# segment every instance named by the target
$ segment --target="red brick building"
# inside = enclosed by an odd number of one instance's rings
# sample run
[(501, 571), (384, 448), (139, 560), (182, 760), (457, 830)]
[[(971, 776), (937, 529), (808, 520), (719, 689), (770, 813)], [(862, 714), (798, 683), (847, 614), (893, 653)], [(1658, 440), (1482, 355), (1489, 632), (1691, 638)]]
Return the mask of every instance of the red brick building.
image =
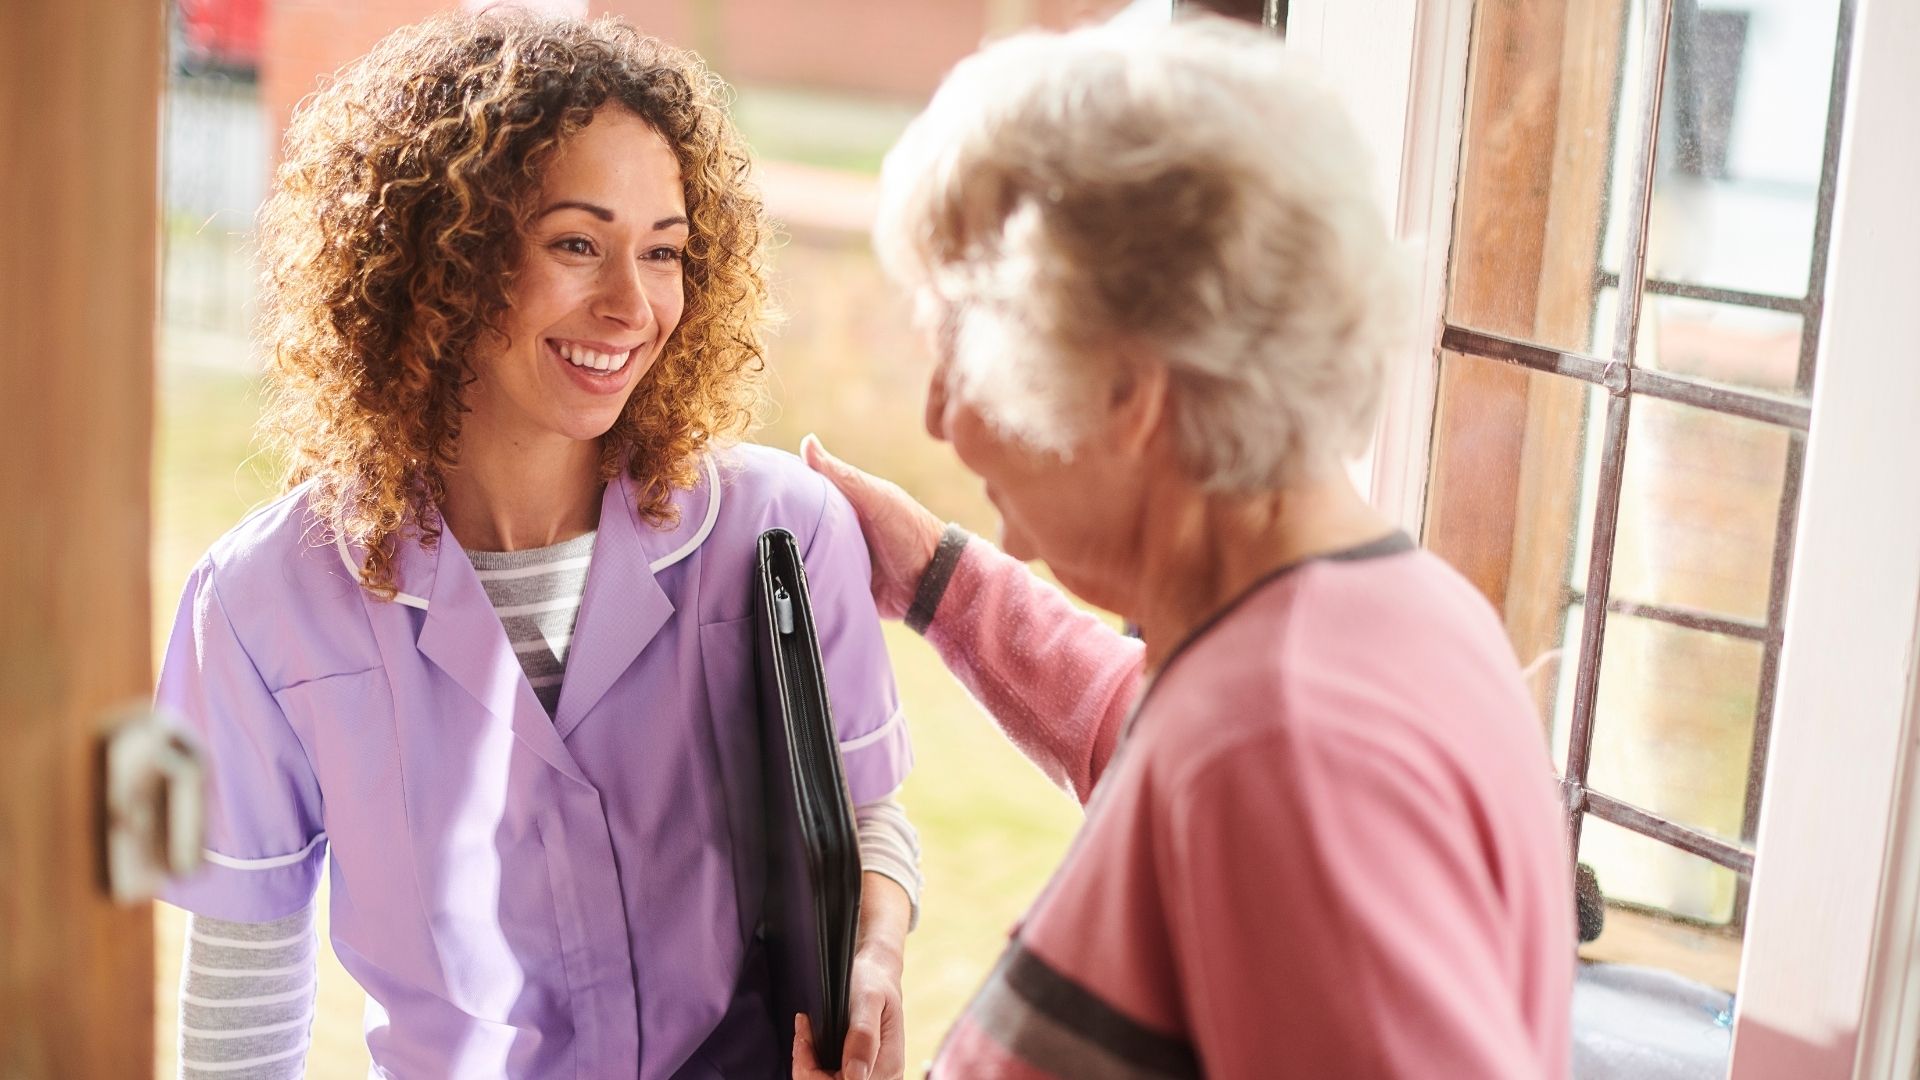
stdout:
[[(928, 95), (951, 65), (988, 37), (1033, 25), (1064, 26), (1123, 7), (1123, 0), (662, 0), (588, 0), (590, 14), (620, 14), (645, 31), (697, 50), (730, 82), (784, 85), (916, 101)], [(459, 0), (261, 0), (262, 43), (259, 68), (262, 105), (276, 144), (295, 103), (314, 88), (316, 79), (360, 55), (391, 29), (460, 5)]]

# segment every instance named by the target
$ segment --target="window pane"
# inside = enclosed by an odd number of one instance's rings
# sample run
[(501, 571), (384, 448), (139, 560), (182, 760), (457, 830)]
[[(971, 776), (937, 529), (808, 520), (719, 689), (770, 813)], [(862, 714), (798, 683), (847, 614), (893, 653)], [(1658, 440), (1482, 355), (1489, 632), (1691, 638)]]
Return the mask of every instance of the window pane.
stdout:
[(1637, 395), (1632, 404), (1618, 529), (1614, 549), (1612, 600), (1676, 606), (1761, 623), (1766, 621), (1781, 493), (1791, 433), (1785, 428)]
[(1596, 277), (1612, 177), (1626, 162), (1616, 163), (1616, 126), (1623, 115), (1631, 131), (1641, 79), (1626, 46), (1640, 35), (1623, 0), (1571, 0), (1546, 4), (1529, 0), (1485, 0), (1476, 7), (1447, 317), (1448, 322), (1569, 351), (1607, 353), (1613, 340), (1612, 325), (1595, 320)]
[(1782, 397), (1805, 399), (1795, 388), (1804, 328), (1799, 315), (1765, 309), (1670, 296), (1648, 295), (1644, 300), (1635, 365), (1724, 385), (1762, 391)]
[[(1731, 992), (1738, 978), (1741, 949), (1737, 933), (1689, 925), (1657, 914), (1610, 907), (1601, 938), (1580, 948), (1583, 958), (1650, 965), (1668, 969)], [(1595, 868), (1602, 892), (1611, 902), (1656, 907), (1668, 907), (1655, 897), (1679, 895), (1658, 881), (1644, 882), (1650, 871), (1667, 870), (1667, 876), (1685, 877), (1697, 871), (1706, 874), (1714, 889), (1732, 890), (1735, 874), (1702, 859), (1589, 815), (1583, 826), (1579, 858)]]
[[(1762, 655), (1760, 643), (1614, 613), (1606, 623), (1588, 786), (1673, 821), (1732, 841), (1740, 836)], [(1701, 918), (1724, 919), (1730, 916), (1731, 892), (1722, 893), (1713, 865), (1697, 859), (1689, 863), (1663, 863), (1636, 879), (1655, 894), (1684, 897), (1691, 906), (1671, 910)]]
[[(1618, 605), (1663, 605), (1676, 613), (1765, 624), (1775, 528), (1789, 433), (1774, 426), (1638, 396), (1633, 401), (1610, 591), (1613, 605), (1601, 666), (1590, 782), (1599, 789), (1690, 826), (1735, 839), (1740, 833), (1762, 649), (1754, 640), (1681, 627), (1617, 610)], [(1470, 578), (1499, 610), (1552, 740), (1555, 763), (1564, 769), (1586, 591), (1605, 393), (1575, 380), (1449, 352), (1442, 361), (1425, 543)]]
[(1571, 682), (1572, 657), (1559, 653), (1567, 632), (1564, 624), (1570, 583), (1585, 582), (1585, 533), (1588, 529), (1597, 420), (1604, 415), (1603, 392), (1579, 381), (1449, 352), (1442, 361), (1424, 544), (1454, 565), (1487, 596), (1502, 615), (1519, 660), (1533, 671), (1532, 680), (1544, 719), (1560, 681)]
[(1550, 693), (1546, 699), (1549, 742), (1552, 760), (1557, 774), (1565, 776), (1570, 753), (1570, 726), (1577, 671), (1584, 634), (1584, 605), (1574, 602), (1566, 606), (1557, 648), (1538, 663), (1541, 670), (1529, 675), (1529, 684), (1537, 696), (1543, 691)]
[(1838, 0), (1762, 0), (1733, 7), (1676, 0), (1657, 154), (1648, 266), (1648, 277), (1791, 297), (1807, 294), (1837, 29)]
[(175, 71), (169, 81), (165, 98), (161, 302), (171, 329), (246, 338), (254, 318), (252, 216), (263, 197), (268, 171), (267, 131), (259, 116), (258, 89), (253, 79), (220, 73)]
[(1640, 905), (1711, 923), (1724, 924), (1731, 916), (1738, 877), (1734, 872), (1691, 854), (1589, 815), (1584, 824), (1579, 858), (1595, 868), (1603, 892), (1609, 899)]

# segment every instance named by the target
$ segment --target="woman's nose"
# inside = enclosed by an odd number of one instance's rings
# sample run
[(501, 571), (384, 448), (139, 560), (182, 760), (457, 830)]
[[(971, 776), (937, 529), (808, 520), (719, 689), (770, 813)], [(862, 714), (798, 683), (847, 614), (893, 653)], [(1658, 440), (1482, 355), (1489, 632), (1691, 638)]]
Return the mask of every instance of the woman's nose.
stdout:
[(608, 259), (600, 275), (599, 288), (592, 310), (594, 315), (610, 319), (630, 329), (643, 327), (652, 320), (652, 311), (641, 276), (644, 272), (635, 260)]

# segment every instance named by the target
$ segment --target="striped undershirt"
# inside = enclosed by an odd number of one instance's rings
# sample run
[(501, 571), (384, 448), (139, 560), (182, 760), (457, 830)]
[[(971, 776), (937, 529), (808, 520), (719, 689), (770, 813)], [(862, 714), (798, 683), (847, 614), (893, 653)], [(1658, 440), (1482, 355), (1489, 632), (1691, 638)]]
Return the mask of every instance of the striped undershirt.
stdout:
[[(314, 907), (308, 906), (282, 920), (259, 923), (233, 922), (190, 914), (182, 966), (180, 1069), (182, 1080), (286, 1080), (303, 1076), (314, 1013), (317, 961)], [(592, 532), (556, 545), (515, 552), (468, 551), (469, 558), (538, 699), (551, 717), (557, 709), (575, 622), (582, 599), (595, 536)], [(917, 833), (898, 804), (889, 798), (855, 807), (863, 869), (898, 881), (912, 902), (912, 924), (917, 924), (921, 883)]]
[(184, 1080), (291, 1080), (303, 1076), (314, 1011), (318, 956), (312, 905), (281, 920), (256, 923), (233, 922), (190, 916), (183, 951), (180, 1002), (180, 1077)]
[(596, 533), (589, 533), (551, 546), (512, 552), (468, 551), (468, 557), (507, 634), (510, 644), (536, 695), (550, 716), (556, 713), (573, 631), (583, 595)]

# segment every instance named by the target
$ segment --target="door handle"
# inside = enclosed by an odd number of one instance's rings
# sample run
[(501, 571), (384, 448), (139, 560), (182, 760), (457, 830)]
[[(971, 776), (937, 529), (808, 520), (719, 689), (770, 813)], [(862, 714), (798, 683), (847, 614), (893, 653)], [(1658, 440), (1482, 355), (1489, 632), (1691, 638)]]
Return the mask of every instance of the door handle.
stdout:
[(116, 902), (135, 903), (152, 898), (166, 879), (192, 872), (201, 862), (206, 827), (201, 753), (189, 733), (154, 711), (143, 708), (129, 711), (110, 727), (105, 746), (104, 860), (107, 889)]

